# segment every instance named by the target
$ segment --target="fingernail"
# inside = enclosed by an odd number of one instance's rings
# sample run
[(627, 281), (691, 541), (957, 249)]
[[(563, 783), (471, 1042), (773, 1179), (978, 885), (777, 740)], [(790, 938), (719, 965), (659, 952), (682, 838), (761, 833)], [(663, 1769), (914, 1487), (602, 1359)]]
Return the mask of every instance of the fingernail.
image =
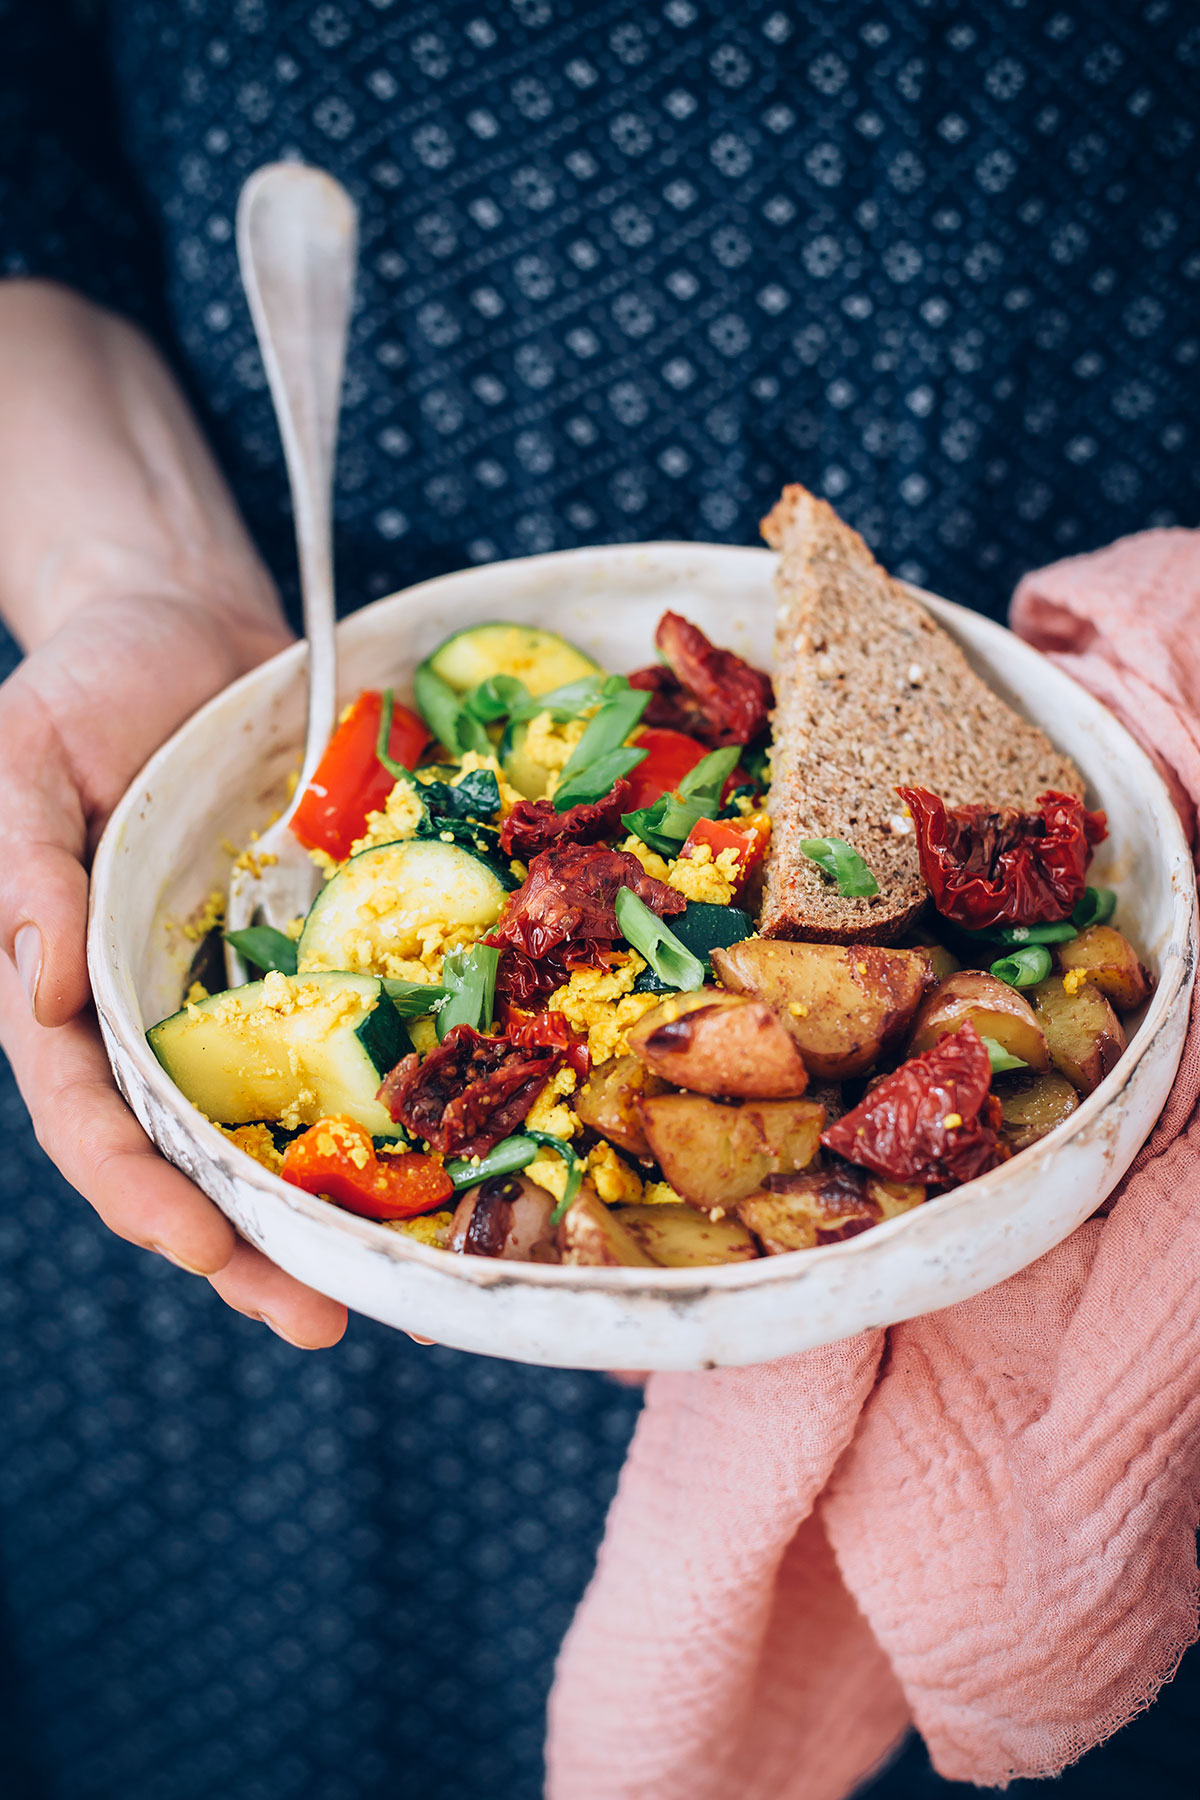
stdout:
[(24, 924), (16, 933), (13, 949), (14, 962), (31, 1010), (35, 1008), (36, 995), (42, 971), (43, 949), (41, 934), (34, 924)]
[(291, 1346), (301, 1350), (306, 1350), (312, 1347), (302, 1344), (291, 1336), (283, 1329), (269, 1316), (261, 1312), (258, 1316), (260, 1320), (280, 1338)]
[(188, 1273), (196, 1276), (207, 1277), (207, 1272), (188, 1263), (175, 1253), (161, 1244), (154, 1243), (147, 1246), (154, 1252), (170, 1262), (175, 1266)]
[(403, 1333), (412, 1341), (421, 1346), (426, 1347), (434, 1345), (435, 1340), (410, 1332)]

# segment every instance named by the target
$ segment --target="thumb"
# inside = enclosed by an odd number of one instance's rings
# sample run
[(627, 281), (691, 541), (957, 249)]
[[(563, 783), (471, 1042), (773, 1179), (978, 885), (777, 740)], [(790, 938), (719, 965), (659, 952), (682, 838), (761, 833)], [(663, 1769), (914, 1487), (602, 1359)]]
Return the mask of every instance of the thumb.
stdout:
[(0, 949), (12, 959), (36, 1020), (46, 1026), (58, 1026), (76, 1015), (90, 999), (85, 950), (88, 880), (84, 865), (87, 837), (84, 805), (67, 755), (47, 708), (18, 670), (0, 689)]

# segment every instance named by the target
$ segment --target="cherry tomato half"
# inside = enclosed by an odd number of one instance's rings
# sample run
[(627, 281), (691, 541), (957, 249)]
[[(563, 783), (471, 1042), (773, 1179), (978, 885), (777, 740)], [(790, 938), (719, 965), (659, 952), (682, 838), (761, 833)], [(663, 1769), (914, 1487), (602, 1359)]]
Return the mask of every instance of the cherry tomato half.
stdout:
[(709, 753), (708, 748), (693, 737), (671, 729), (649, 727), (640, 731), (634, 740), (634, 746), (647, 752), (646, 758), (627, 776), (633, 791), (626, 810), (635, 811), (650, 805), (662, 795), (676, 788), (681, 780)]

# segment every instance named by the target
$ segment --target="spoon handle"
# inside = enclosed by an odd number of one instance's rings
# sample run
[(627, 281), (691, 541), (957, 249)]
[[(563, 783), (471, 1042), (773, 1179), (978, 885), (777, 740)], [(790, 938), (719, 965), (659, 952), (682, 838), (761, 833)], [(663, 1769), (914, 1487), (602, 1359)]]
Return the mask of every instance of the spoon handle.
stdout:
[(308, 646), (308, 712), (303, 766), (290, 813), (304, 791), (332, 734), (337, 706), (332, 527), (332, 494), (339, 408), (357, 251), (357, 210), (344, 188), (327, 173), (301, 164), (277, 163), (257, 170), (242, 187), (237, 212), (237, 245), (240, 269), (274, 405), (286, 459), (296, 529), (304, 623)]

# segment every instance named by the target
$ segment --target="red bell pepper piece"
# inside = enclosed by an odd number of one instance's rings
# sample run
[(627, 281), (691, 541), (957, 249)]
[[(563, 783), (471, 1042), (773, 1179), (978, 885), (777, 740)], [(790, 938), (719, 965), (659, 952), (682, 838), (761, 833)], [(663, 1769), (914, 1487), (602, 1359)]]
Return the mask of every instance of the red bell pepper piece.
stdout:
[(289, 1143), (283, 1157), (282, 1178), (310, 1193), (323, 1197), (360, 1216), (377, 1220), (408, 1219), (436, 1209), (451, 1197), (454, 1185), (442, 1166), (431, 1157), (413, 1152), (378, 1158), (370, 1134), (354, 1120), (340, 1114), (322, 1120)]
[[(364, 834), (368, 813), (382, 808), (396, 780), (378, 759), (376, 751), (382, 711), (382, 694), (368, 689), (360, 695), (334, 733), (316, 771), (290, 822), (292, 832), (309, 849), (321, 849), (340, 861), (349, 854), (353, 842)], [(394, 707), (388, 749), (392, 759), (407, 768), (414, 768), (431, 737), (419, 715), (397, 703)]]
[(769, 831), (747, 820), (710, 820), (701, 818), (693, 825), (680, 851), (680, 857), (692, 859), (701, 846), (710, 847), (714, 862), (724, 850), (734, 849), (738, 857), (738, 874), (733, 896), (734, 901), (739, 899), (765, 855), (769, 841)]

